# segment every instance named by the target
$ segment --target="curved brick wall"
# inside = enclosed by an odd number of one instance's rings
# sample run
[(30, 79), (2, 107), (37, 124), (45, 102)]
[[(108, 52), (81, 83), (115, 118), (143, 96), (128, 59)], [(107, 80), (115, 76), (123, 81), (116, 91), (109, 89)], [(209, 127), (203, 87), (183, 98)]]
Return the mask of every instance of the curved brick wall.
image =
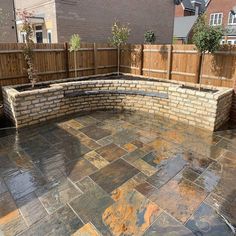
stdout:
[(105, 79), (107, 80), (102, 79), (96, 80), (69, 82), (57, 84), (53, 84), (50, 88), (31, 91), (19, 92), (10, 87), (4, 87), (4, 95), (5, 111), (15, 124), (18, 127), (34, 124), (65, 115), (79, 112), (106, 109), (114, 109), (136, 111), (142, 111), (160, 115), (196, 126), (212, 130), (217, 128), (228, 120), (229, 116), (232, 98), (232, 89), (221, 89), (216, 93), (212, 94), (184, 88), (177, 84), (162, 82), (155, 82), (139, 80), (113, 79)]

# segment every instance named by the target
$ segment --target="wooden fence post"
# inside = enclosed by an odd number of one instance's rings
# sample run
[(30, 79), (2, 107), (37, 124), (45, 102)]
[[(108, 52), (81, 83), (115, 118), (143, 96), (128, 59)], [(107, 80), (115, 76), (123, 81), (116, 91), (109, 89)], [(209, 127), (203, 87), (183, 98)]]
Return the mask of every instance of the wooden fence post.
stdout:
[(199, 85), (201, 78), (200, 79), (201, 75), (202, 60), (202, 55), (200, 52), (198, 55), (196, 66), (195, 80), (197, 84), (198, 83)]
[(69, 70), (69, 57), (68, 48), (68, 44), (66, 41), (64, 44), (65, 55), (64, 53), (65, 57), (65, 65), (66, 77), (69, 78), (70, 77)]
[(140, 75), (143, 75), (143, 64), (144, 60), (143, 62), (144, 52), (144, 46), (145, 45), (141, 44), (140, 53), (140, 73), (139, 71)]
[(98, 74), (98, 70), (97, 59), (97, 47), (95, 42), (94, 44), (94, 73), (95, 75)]
[(168, 50), (168, 63), (167, 67), (168, 65), (167, 72), (167, 79), (170, 80), (171, 80), (172, 65), (173, 59), (172, 61), (172, 56), (173, 46), (171, 45), (169, 45)]

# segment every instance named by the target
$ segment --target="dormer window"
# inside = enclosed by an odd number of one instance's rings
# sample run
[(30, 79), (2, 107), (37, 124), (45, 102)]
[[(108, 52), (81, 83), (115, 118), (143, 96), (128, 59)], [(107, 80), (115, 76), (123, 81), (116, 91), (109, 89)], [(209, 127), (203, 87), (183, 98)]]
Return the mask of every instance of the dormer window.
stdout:
[(221, 25), (222, 25), (223, 15), (223, 13), (214, 13), (210, 15), (210, 25), (214, 26)]
[(231, 25), (236, 25), (236, 15), (234, 15), (231, 11), (229, 14), (228, 24)]

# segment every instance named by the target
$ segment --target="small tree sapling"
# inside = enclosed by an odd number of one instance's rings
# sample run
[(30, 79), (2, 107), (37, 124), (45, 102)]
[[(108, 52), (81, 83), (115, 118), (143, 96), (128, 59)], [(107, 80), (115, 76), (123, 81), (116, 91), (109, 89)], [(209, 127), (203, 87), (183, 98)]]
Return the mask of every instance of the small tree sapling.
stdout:
[(144, 38), (145, 43), (149, 44), (150, 45), (150, 49), (149, 54), (150, 60), (151, 62), (149, 65), (149, 76), (150, 78), (151, 67), (150, 69), (150, 64), (152, 63), (151, 50), (151, 44), (154, 44), (156, 40), (156, 37), (154, 32), (150, 30), (149, 29), (146, 33), (145, 31)]
[(128, 39), (130, 35), (130, 30), (128, 26), (126, 25), (121, 25), (120, 23), (116, 22), (115, 22), (112, 27), (112, 36), (109, 40), (112, 45), (116, 47), (117, 47), (118, 51), (118, 59), (117, 57), (118, 63), (118, 76), (120, 72), (120, 50), (121, 46), (126, 44)]
[(197, 22), (194, 27), (193, 33), (193, 42), (202, 56), (202, 60), (201, 63), (199, 76), (198, 80), (201, 88), (201, 85), (202, 69), (203, 65), (204, 57), (206, 53), (213, 53), (217, 50), (218, 50), (220, 46), (220, 42), (224, 34), (223, 28), (220, 26), (212, 26), (207, 23), (206, 16), (202, 15), (198, 18)]
[(74, 34), (74, 36), (73, 34), (70, 40), (70, 52), (74, 52), (74, 62), (75, 76), (76, 78), (78, 74), (77, 71), (77, 52), (80, 48), (81, 44), (81, 39), (79, 35), (78, 34)]

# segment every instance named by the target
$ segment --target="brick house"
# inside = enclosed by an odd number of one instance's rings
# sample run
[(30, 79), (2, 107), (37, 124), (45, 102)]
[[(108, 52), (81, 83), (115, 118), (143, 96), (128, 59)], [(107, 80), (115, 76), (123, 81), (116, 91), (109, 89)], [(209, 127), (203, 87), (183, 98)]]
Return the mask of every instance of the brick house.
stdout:
[(224, 39), (222, 39), (222, 43), (235, 44), (236, 44), (236, 0), (223, 0), (225, 1), (219, 0), (209, 0), (207, 4), (207, 9), (206, 14), (209, 21), (209, 24), (212, 25), (218, 26), (219, 25), (223, 26), (226, 30)]
[(205, 4), (206, 6), (205, 0), (182, 0), (181, 4), (176, 6), (175, 9), (174, 31), (174, 43), (179, 44), (184, 44), (191, 43), (192, 29), (199, 15), (205, 11)]
[(176, 6), (175, 9), (175, 17), (182, 17), (187, 16), (198, 15), (202, 12), (204, 12), (205, 8), (205, 0), (182, 0), (181, 4)]
[[(112, 23), (116, 20), (122, 23), (128, 23), (131, 30), (130, 43), (142, 43), (144, 40), (144, 33), (148, 30), (153, 30), (157, 38), (157, 43), (171, 43), (173, 34), (174, 16), (175, 7), (174, 0), (149, 0), (148, 5), (146, 1), (134, 0), (95, 0), (80, 1), (76, 0), (15, 0), (16, 9), (25, 9), (29, 11), (33, 11), (35, 16), (32, 20), (35, 31), (35, 42), (51, 42), (55, 43), (68, 41), (72, 34), (78, 33), (81, 37), (83, 41), (90, 42), (107, 42), (109, 35), (110, 37)], [(21, 32), (20, 27), (20, 23), (18, 20), (18, 36), (21, 43), (24, 39), (24, 32)]]
[[(0, 25), (0, 43), (5, 42), (16, 42), (17, 40), (16, 33), (16, 29), (14, 17), (14, 2), (10, 0), (0, 0), (0, 10), (1, 14)], [(1, 20), (2, 18), (2, 22)]]

